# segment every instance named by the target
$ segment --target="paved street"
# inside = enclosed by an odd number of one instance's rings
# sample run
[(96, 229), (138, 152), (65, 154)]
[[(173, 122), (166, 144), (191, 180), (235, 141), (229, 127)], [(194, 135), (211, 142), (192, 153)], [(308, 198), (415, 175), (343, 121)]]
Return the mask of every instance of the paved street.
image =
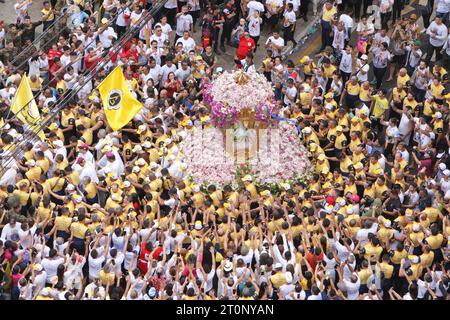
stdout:
[[(228, 70), (234, 68), (234, 55), (237, 48), (226, 46), (226, 53), (221, 53), (218, 57), (218, 65)], [(4, 20), (6, 23), (10, 23), (14, 22), (16, 17), (13, 6), (14, 0), (7, 0), (6, 3), (0, 3), (0, 20)], [(264, 44), (271, 30), (266, 25), (262, 31), (261, 37), (259, 41), (260, 45), (255, 55), (255, 61), (258, 65), (265, 55)], [(36, 21), (40, 19), (40, 11), (42, 8), (42, 0), (35, 0), (30, 8), (29, 13), (32, 17), (32, 21)], [(312, 23), (312, 19), (311, 17), (307, 23), (302, 19), (297, 21), (296, 32), (296, 38), (300, 37), (308, 28)], [(201, 28), (196, 25), (196, 33), (194, 34), (194, 38), (197, 43), (201, 43)], [(41, 26), (37, 30), (38, 34), (42, 31)], [(310, 6), (310, 15), (312, 18), (312, 6)]]
[[(315, 32), (309, 36), (305, 42), (297, 47), (292, 54), (287, 57), (296, 62), (304, 55), (312, 55), (316, 54), (321, 44), (321, 32), (319, 23), (316, 27)], [(307, 22), (300, 18), (297, 22), (295, 39), (303, 38), (313, 25), (315, 21), (318, 22), (320, 17), (313, 17), (312, 10), (312, 6), (310, 6), (310, 20)], [(226, 45), (226, 53), (221, 52), (218, 58), (218, 65), (228, 69), (234, 68), (234, 56), (236, 49)], [(9, 24), (15, 20), (15, 13), (13, 7), (13, 1), (10, 0), (5, 3), (0, 5), (0, 18)], [(267, 26), (264, 26), (262, 32), (258, 48), (255, 55), (255, 61), (258, 67), (265, 54), (264, 44), (271, 31)], [(40, 12), (42, 5), (42, 0), (36, 0), (33, 3), (29, 12), (34, 22), (40, 18)], [(410, 5), (406, 6), (402, 13), (407, 16), (417, 11), (416, 9), (418, 0), (413, 0)], [(201, 27), (196, 27), (196, 31), (194, 38), (198, 44), (201, 40)], [(351, 44), (356, 42), (356, 31), (352, 32)], [(424, 35), (423, 44), (424, 48), (429, 43)], [(422, 28), (423, 22), (418, 13), (419, 18), (418, 23)], [(42, 28), (37, 28), (38, 34)], [(286, 51), (291, 51), (289, 47)], [(354, 28), (356, 30), (356, 21)], [(318, 6), (319, 10), (322, 6)]]

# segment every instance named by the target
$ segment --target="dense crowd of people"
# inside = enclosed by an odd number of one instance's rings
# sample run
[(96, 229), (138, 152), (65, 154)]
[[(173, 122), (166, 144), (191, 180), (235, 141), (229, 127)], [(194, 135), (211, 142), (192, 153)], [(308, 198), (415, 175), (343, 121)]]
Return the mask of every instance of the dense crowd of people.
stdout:
[[(450, 65), (449, 5), (448, 0), (420, 1), (427, 14), (401, 15), (406, 0), (357, 1), (315, 1), (271, 0), (185, 1), (169, 0), (116, 56), (108, 53), (157, 1), (105, 0), (42, 1), (41, 20), (32, 22), (28, 11), (33, 0), (16, 0), (14, 6), (18, 21), (8, 24), (0, 21), (0, 65), (2, 73), (0, 96), (1, 135), (0, 144), (3, 166), (7, 155), (23, 138), (26, 128), (9, 109), (22, 76), (28, 76), (41, 116), (48, 115), (59, 101), (84, 85), (44, 131), (46, 140), (27, 144), (23, 157), (3, 169), (0, 181), (0, 291), (2, 299), (23, 300), (214, 300), (218, 299), (263, 300), (447, 300), (449, 296), (449, 243), (450, 157), (448, 72)], [(210, 126), (209, 106), (202, 101), (202, 88), (224, 70), (218, 55), (225, 50), (235, 51), (235, 68), (262, 73), (272, 83), (276, 102), (280, 107), (280, 116), (296, 121), (315, 170), (307, 182), (292, 181), (273, 190), (245, 178), (244, 187), (194, 185), (179, 173), (179, 144), (187, 131)], [(116, 65), (121, 65), (130, 87), (144, 107), (129, 124), (119, 131), (111, 131), (96, 87)], [(296, 46), (296, 25), (299, 19), (308, 20), (309, 7), (321, 17), (321, 52), (295, 61), (281, 59), (281, 52), (289, 40)], [(44, 30), (52, 28), (26, 56), (19, 57), (21, 49), (31, 46), (41, 25)], [(107, 67), (85, 85), (86, 76), (100, 63), (109, 59)], [(253, 61), (256, 49), (266, 53), (262, 61)], [(270, 32), (266, 42), (260, 43), (261, 32)], [(194, 38), (195, 29), (201, 30), (201, 40)]]

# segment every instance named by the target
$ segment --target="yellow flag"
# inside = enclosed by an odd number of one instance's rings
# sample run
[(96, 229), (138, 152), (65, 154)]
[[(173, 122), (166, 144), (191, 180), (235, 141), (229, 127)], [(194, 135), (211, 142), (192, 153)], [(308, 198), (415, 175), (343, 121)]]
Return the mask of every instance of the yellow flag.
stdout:
[(22, 78), (18, 88), (11, 106), (11, 111), (26, 125), (31, 128), (31, 130), (37, 134), (41, 140), (45, 140), (45, 136), (43, 132), (39, 127), (40, 113), (35, 101), (33, 95), (29, 82), (28, 78), (25, 73)]
[(102, 100), (106, 116), (110, 126), (115, 131), (120, 129), (130, 122), (141, 109), (142, 105), (138, 100), (134, 98), (130, 91), (130, 89), (124, 76), (122, 71), (122, 67), (118, 66), (103, 80), (98, 87)]

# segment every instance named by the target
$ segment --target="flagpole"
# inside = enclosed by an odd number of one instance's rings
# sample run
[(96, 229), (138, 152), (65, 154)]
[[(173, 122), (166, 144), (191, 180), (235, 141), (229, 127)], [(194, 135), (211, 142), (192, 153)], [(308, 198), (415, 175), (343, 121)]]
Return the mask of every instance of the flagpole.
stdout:
[[(30, 101), (21, 108), (32, 102), (33, 98), (34, 100), (36, 99), (40, 96), (43, 91), (50, 87), (50, 83), (52, 82), (48, 82), (38, 93), (36, 93)], [(118, 16), (121, 12), (119, 12), (112, 20), (108, 22), (108, 25), (112, 25), (112, 23), (116, 20)], [(89, 47), (94, 41), (95, 43), (95, 37), (93, 40), (88, 43), (85, 47)], [(73, 62), (72, 62), (66, 66), (65, 66), (64, 70), (65, 69), (69, 66), (73, 65)], [(0, 126), (0, 132), (2, 132), (4, 127), (4, 124), (1, 128)], [(125, 11), (125, 8), (123, 8), (122, 11)], [(14, 68), (17, 69), (21, 66)]]
[[(166, 0), (159, 3), (159, 6), (155, 7), (151, 10), (146, 15), (141, 17), (136, 26), (123, 35), (120, 41), (118, 41), (118, 46), (116, 50), (113, 49), (112, 51), (117, 51), (113, 54), (118, 54), (119, 50), (123, 48), (130, 39), (130, 35), (133, 36), (138, 32), (143, 21), (148, 21), (147, 19), (152, 17), (151, 13), (159, 11), (167, 1)], [(78, 93), (88, 82), (93, 80), (93, 79), (100, 71), (111, 59), (107, 59), (102, 61), (95, 69), (92, 74), (87, 75), (88, 80), (78, 87), (76, 91), (71, 92), (71, 97), (66, 96), (62, 98), (64, 99), (58, 103), (56, 108), (55, 113), (60, 111), (64, 105)], [(40, 131), (41, 131), (54, 116), (54, 114), (43, 120), (39, 127), (34, 128), (39, 130), (36, 131), (38, 132), (30, 131), (24, 133), (28, 133), (36, 135)], [(12, 154), (10, 160), (3, 165), (0, 170), (3, 172), (5, 167), (6, 167), (14, 160), (16, 155)]]

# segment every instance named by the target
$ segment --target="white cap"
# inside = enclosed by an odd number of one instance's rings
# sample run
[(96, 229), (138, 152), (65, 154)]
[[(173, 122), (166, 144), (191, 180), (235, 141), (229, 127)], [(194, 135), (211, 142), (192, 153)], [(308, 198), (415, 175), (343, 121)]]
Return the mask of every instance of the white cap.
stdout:
[(41, 272), (43, 270), (43, 266), (40, 264), (35, 264), (34, 266), (34, 270), (37, 272)]
[(53, 145), (57, 147), (63, 147), (63, 142), (61, 140), (57, 140), (53, 142)]
[(153, 169), (157, 168), (158, 166), (159, 165), (155, 162), (151, 162), (150, 164), (150, 168)]
[(442, 170), (442, 171), (446, 169), (447, 169), (446, 164), (444, 163), (440, 163), (439, 166), (440, 170)]
[(384, 225), (386, 228), (390, 228), (391, 226), (391, 221), (390, 220), (386, 220), (384, 223)]
[(134, 166), (132, 170), (135, 174), (136, 173), (140, 172), (140, 168), (138, 166)]
[(274, 269), (281, 269), (282, 268), (282, 264), (281, 263), (277, 263), (274, 265)]
[(434, 116), (439, 119), (442, 118), (442, 113), (440, 112), (436, 112)]
[(450, 170), (449, 169), (445, 169), (443, 172), (444, 175), (446, 176), (450, 176)]
[(419, 263), (420, 260), (418, 256), (415, 256), (410, 259), (411, 263), (415, 264)]
[(365, 54), (364, 53), (361, 57), (362, 60), (368, 60), (368, 56)]
[(151, 148), (151, 142), (150, 141), (146, 141), (143, 143), (143, 147), (146, 148)]
[(138, 159), (137, 164), (141, 166), (142, 166), (146, 164), (145, 160), (143, 158), (139, 158), (141, 159)]
[(129, 188), (131, 185), (130, 181), (125, 181), (124, 183), (124, 187)]
[(11, 127), (9, 123), (8, 123), (4, 125), (4, 130), (9, 130)]
[(27, 164), (32, 167), (34, 167), (36, 164), (35, 160), (32, 159), (28, 161)]
[(71, 191), (75, 190), (75, 186), (72, 184), (68, 184), (66, 189), (67, 191)]
[(418, 224), (413, 224), (412, 229), (414, 230), (412, 231), (418, 232), (420, 229), (420, 225)]
[(172, 141), (172, 140), (168, 138), (168, 139), (165, 140), (165, 144), (168, 145), (173, 142)]
[(304, 130), (305, 135), (306, 134), (310, 134), (312, 131), (310, 127), (305, 127)]
[(232, 270), (233, 269), (233, 265), (232, 264), (228, 259), (225, 263), (224, 267), (224, 271), (228, 272)]

